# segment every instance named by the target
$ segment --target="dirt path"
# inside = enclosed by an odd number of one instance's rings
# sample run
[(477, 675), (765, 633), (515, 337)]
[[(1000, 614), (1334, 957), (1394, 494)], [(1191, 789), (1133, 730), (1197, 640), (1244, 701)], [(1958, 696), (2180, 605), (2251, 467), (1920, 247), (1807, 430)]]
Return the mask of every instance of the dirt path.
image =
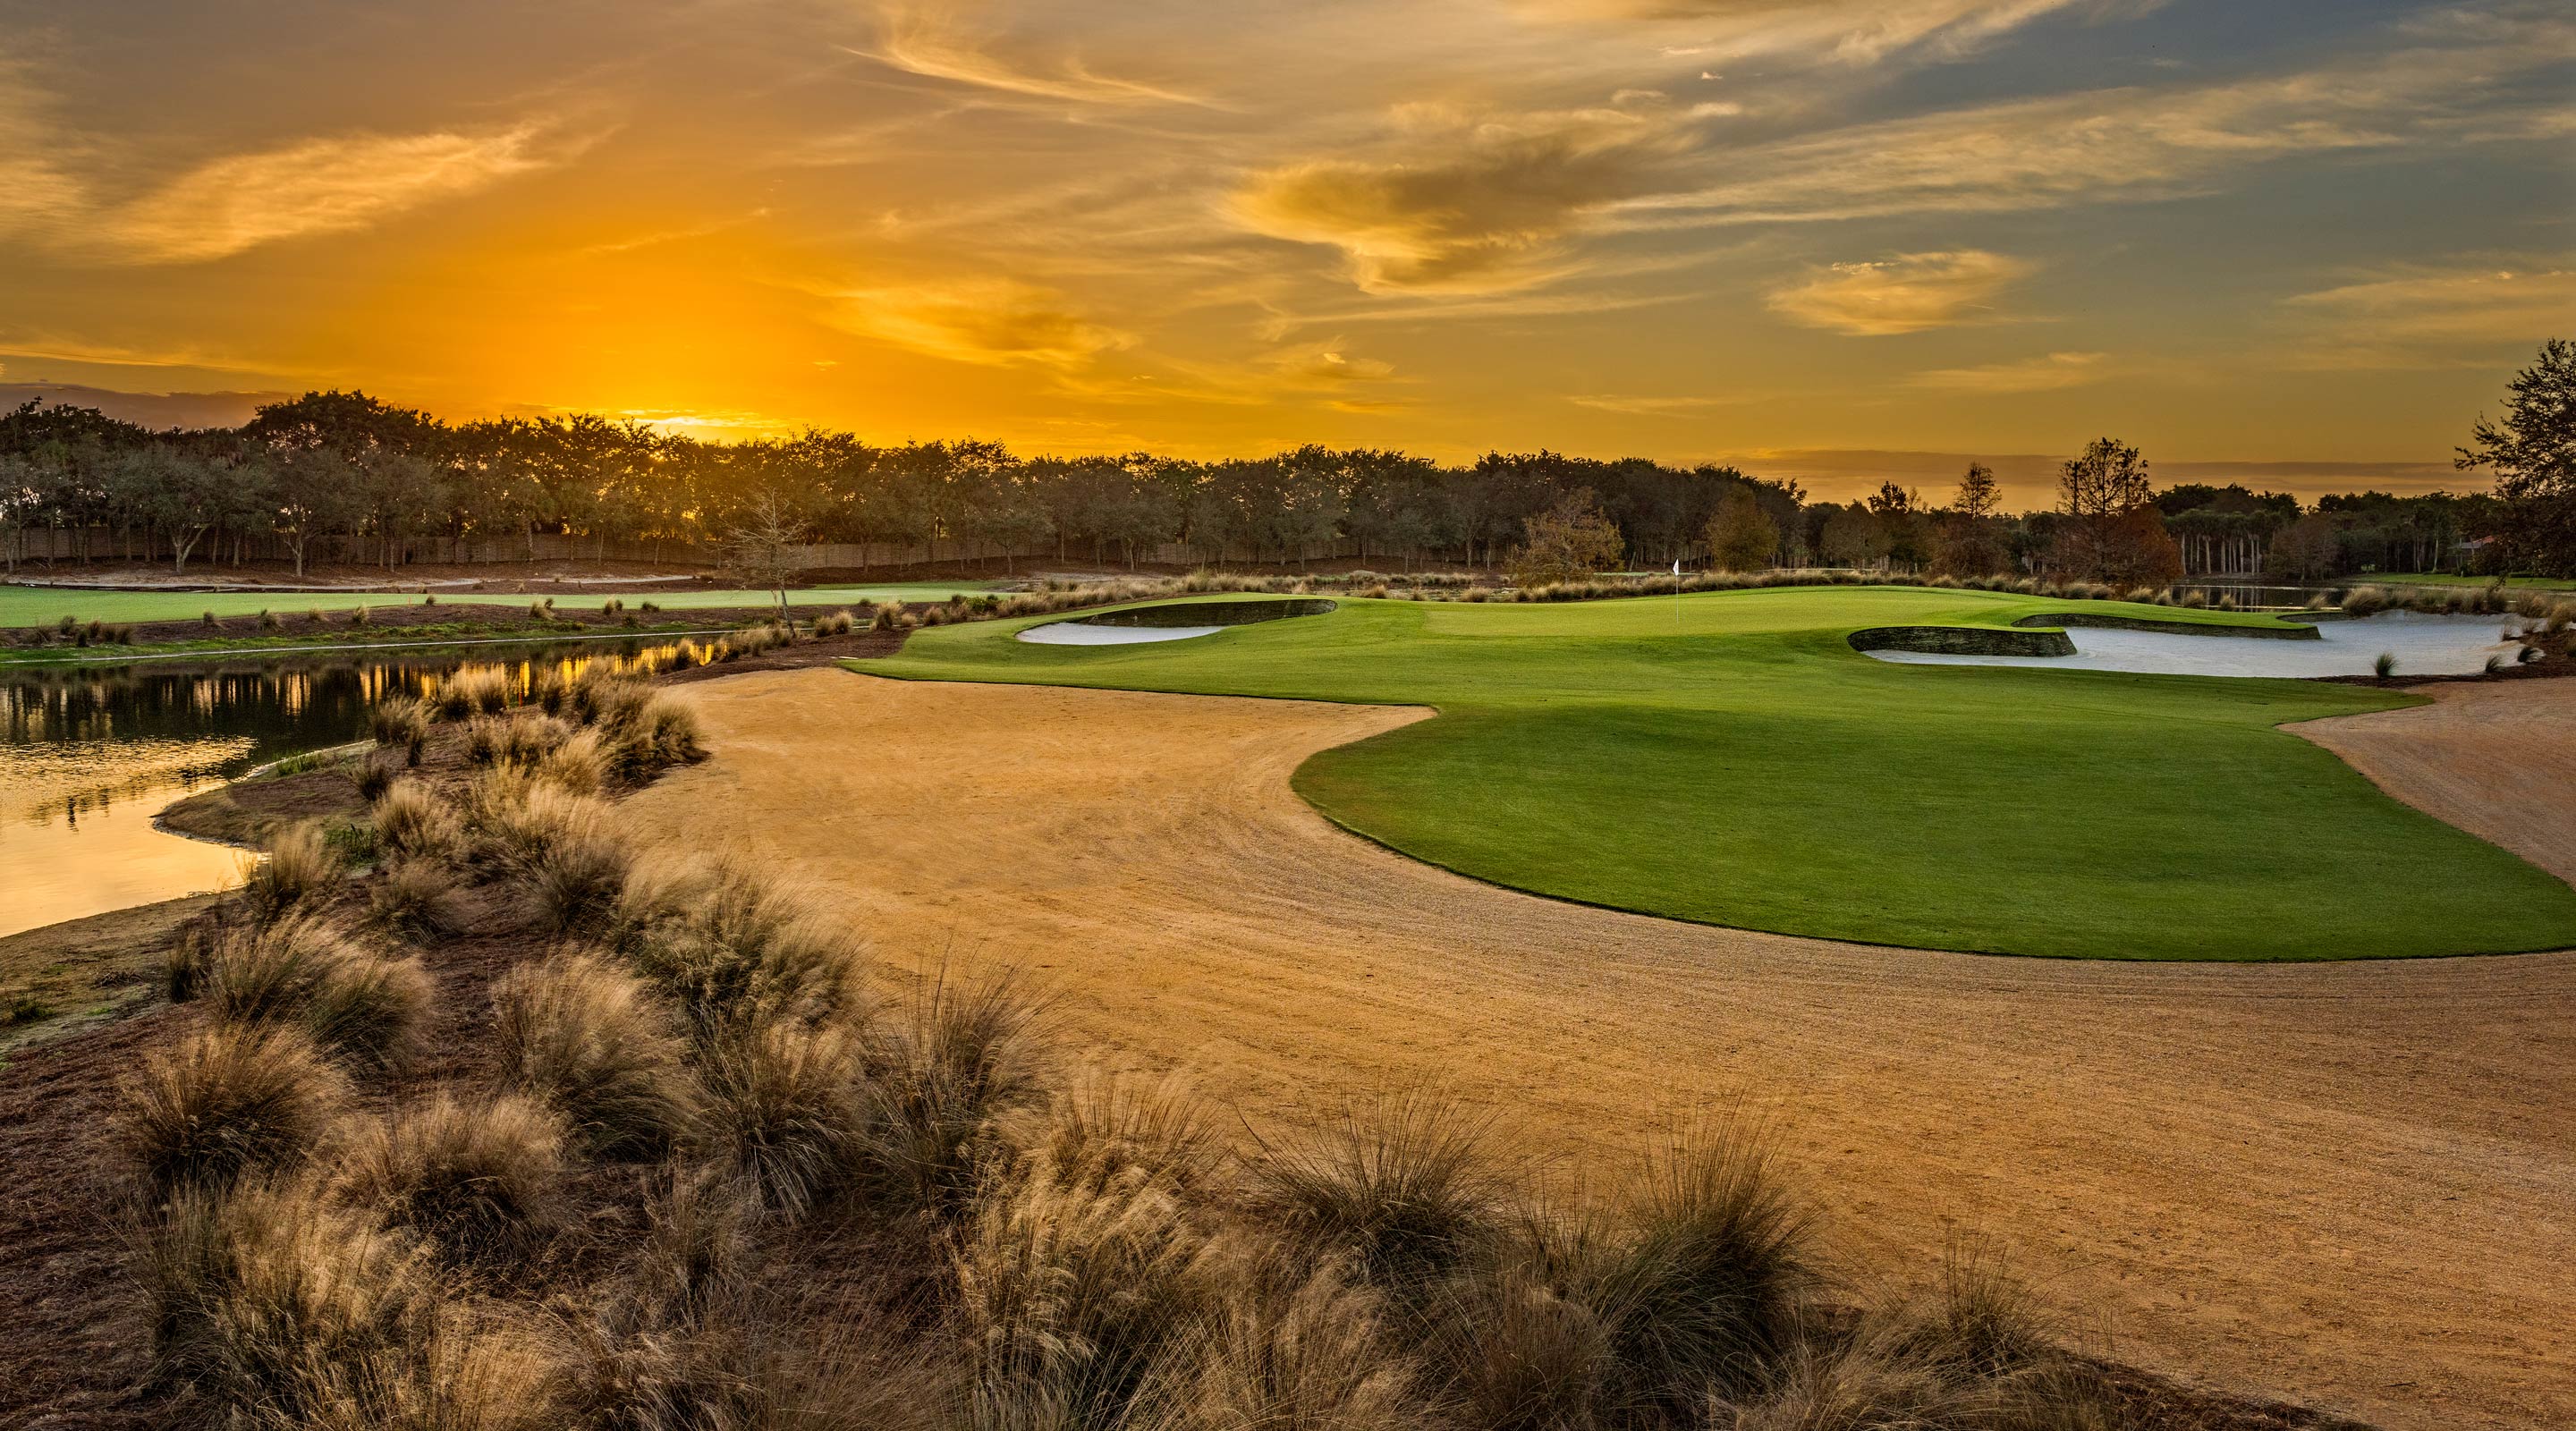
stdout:
[(2414, 693), (2430, 697), (2433, 705), (2302, 723), (2286, 727), (2341, 756), (2390, 794), (2520, 855), (2534, 864), (2576, 884), (2576, 797), (2570, 797), (2571, 771), (2576, 771), (2576, 681), (2546, 680), (2488, 684), (2444, 683), (2415, 687)]
[(1293, 796), (1287, 779), (1307, 754), (1418, 718), (1417, 711), (1267, 701), (901, 682), (806, 670), (687, 687), (708, 721), (716, 758), (642, 793), (627, 806), (657, 839), (699, 850), (735, 846), (778, 856), (830, 882), (890, 961), (1009, 959), (1057, 980), (1075, 1028), (1112, 1062), (1189, 1068), (1205, 1090), (1263, 1117), (1315, 1114), (1350, 1092), (1431, 1077), (1495, 1107), (1531, 1148), (1579, 1160), (1621, 1158), (1655, 1119), (1747, 1096), (1785, 1124), (1790, 1151), (1863, 1259), (1936, 1248), (1951, 1221), (2007, 1236), (2051, 1297), (2102, 1313), (2119, 1355), (2232, 1390), (2286, 1396), (2401, 1428), (2576, 1424), (2576, 1342), (2563, 1335), (2576, 1277), (2576, 956), (2259, 967), (2068, 963), (1894, 951), (1698, 927), (1538, 900), (1445, 874), (1339, 832)]

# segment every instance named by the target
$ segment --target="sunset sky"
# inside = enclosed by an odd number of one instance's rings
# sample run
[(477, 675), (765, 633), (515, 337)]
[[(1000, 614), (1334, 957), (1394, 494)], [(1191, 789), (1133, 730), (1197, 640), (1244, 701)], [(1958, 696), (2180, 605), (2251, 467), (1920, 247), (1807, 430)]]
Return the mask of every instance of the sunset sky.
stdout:
[(454, 418), (591, 408), (732, 438), (835, 425), (881, 440), (977, 434), (1033, 450), (1254, 454), (1309, 440), (1468, 457), (1490, 447), (1733, 461), (1834, 496), (1883, 475), (1943, 488), (1970, 454), (2028, 484), (2044, 458), (2108, 433), (2142, 445), (2165, 479), (2236, 476), (2285, 489), (2460, 487), (2448, 451), (2546, 336), (2576, 336), (2576, 13), (2563, 3), (2406, 4), (2383, 0), (1396, 0), (867, 3), (863, 0), (97, 0), (0, 4), (0, 398), (59, 393), (154, 423), (236, 421), (262, 396), (350, 385)]

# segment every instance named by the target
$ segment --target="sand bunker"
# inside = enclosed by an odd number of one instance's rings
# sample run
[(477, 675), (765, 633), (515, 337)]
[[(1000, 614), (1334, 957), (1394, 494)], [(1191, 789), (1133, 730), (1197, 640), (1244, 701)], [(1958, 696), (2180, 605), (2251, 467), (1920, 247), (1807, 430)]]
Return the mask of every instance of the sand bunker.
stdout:
[(1033, 644), (1064, 645), (1116, 645), (1188, 639), (1212, 634), (1231, 627), (1326, 613), (1336, 608), (1333, 601), (1314, 598), (1168, 603), (1124, 608), (1030, 627), (1017, 633), (1015, 639)]
[(2576, 885), (2576, 798), (2569, 795), (2569, 772), (2576, 769), (2576, 680), (2546, 679), (2417, 687), (2433, 705), (2299, 723), (2285, 728), (2339, 754), (2390, 794), (2505, 848)]
[(1078, 621), (1043, 623), (1018, 632), (1015, 639), (1032, 644), (1089, 646), (1130, 644), (1180, 640), (1209, 635), (1229, 628), (1219, 625), (1164, 627), (1131, 627), (1100, 625)]
[(2075, 627), (2067, 630), (2077, 651), (2071, 657), (1939, 653), (1888, 649), (1869, 651), (1874, 658), (1898, 663), (2000, 665), (2123, 671), (2136, 673), (2298, 678), (2371, 674), (2378, 654), (2393, 654), (2398, 675), (2466, 674), (2481, 670), (2489, 655), (2512, 661), (2518, 645), (2499, 639), (2514, 618), (2502, 616), (2450, 616), (2390, 611), (2361, 619), (2318, 622), (2319, 641), (2264, 640), (2158, 632)]
[(900, 682), (820, 670), (735, 676), (684, 689), (707, 723), (714, 759), (668, 776), (624, 805), (650, 840), (687, 849), (733, 848), (820, 877), (889, 963), (1012, 961), (1053, 982), (1076, 1041), (1114, 1065), (1186, 1068), (1205, 1090), (1262, 1118), (1320, 1116), (1346, 1095), (1427, 1077), (1506, 1113), (1513, 1136), (1573, 1167), (1633, 1151), (1661, 1118), (1750, 1096), (1782, 1121), (1789, 1163), (1812, 1178), (1861, 1256), (1937, 1249), (1953, 1221), (2004, 1236), (2048, 1297), (2105, 1312), (2122, 1356), (2238, 1389), (2296, 1397), (2395, 1427), (2576, 1424), (2576, 1346), (2555, 1330), (2576, 1300), (2576, 1130), (2575, 955), (2259, 967), (2063, 962), (1888, 950), (1692, 926), (1542, 900), (1445, 874), (1338, 831), (1295, 797), (1287, 781), (1310, 752), (1422, 718), (1419, 710), (1074, 690)]

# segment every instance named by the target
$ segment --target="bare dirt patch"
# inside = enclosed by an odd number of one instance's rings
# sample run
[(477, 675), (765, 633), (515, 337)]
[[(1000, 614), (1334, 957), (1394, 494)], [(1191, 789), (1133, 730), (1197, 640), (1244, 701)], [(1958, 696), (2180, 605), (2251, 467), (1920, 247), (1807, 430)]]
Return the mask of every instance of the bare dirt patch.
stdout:
[(2062, 963), (1868, 948), (1679, 924), (1536, 899), (1421, 866), (1335, 829), (1294, 797), (1287, 778), (1311, 752), (1421, 718), (1415, 710), (1035, 688), (919, 684), (804, 670), (692, 686), (716, 758), (640, 793), (625, 807), (651, 839), (770, 856), (830, 881), (889, 962), (1010, 960), (1054, 980), (1074, 1028), (1109, 1063), (1183, 1069), (1257, 1118), (1319, 1116), (1356, 1091), (1428, 1078), (1488, 1104), (1569, 1172), (1631, 1148), (1658, 1120), (1744, 1099), (1769, 1112), (1861, 1258), (1920, 1257), (1958, 1223), (2007, 1237), (2050, 1298), (2104, 1316), (2109, 1349), (2126, 1360), (2233, 1391), (2286, 1396), (2396, 1427), (2543, 1426), (2576, 1421), (2576, 1347), (2555, 1331), (2575, 1299), (2576, 1081), (2576, 955), (2277, 966)]
[(2576, 884), (2576, 796), (2570, 796), (2568, 771), (2576, 768), (2576, 682), (2534, 681), (2505, 684), (2446, 683), (2415, 688), (2431, 705), (2293, 724), (2285, 728), (2336, 753), (2391, 795), (2522, 856), (2542, 868)]

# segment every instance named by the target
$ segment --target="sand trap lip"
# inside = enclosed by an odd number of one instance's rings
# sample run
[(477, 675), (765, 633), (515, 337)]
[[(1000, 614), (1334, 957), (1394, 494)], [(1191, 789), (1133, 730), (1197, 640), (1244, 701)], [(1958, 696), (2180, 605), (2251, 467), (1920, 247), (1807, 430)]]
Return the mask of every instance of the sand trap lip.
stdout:
[[(1683, 924), (1540, 899), (1455, 876), (1344, 834), (1294, 796), (1288, 777), (1310, 754), (1423, 718), (1418, 709), (1035, 687), (881, 681), (816, 670), (732, 676), (682, 689), (707, 722), (711, 761), (671, 775), (618, 807), (642, 839), (664, 847), (731, 849), (811, 876), (895, 964), (968, 957), (1018, 962), (1049, 983), (1089, 1052), (1118, 1068), (1186, 1071), (1201, 1088), (1260, 1117), (1321, 1118), (1345, 1098), (1434, 1079), (1508, 1115), (1515, 1148), (1579, 1159), (1625, 1157), (1655, 1114), (1753, 1097), (1779, 1115), (1791, 1163), (1835, 1195), (1837, 1216), (1919, 1255), (1961, 1222), (2009, 1235), (2020, 1263), (2052, 1298), (2105, 1309), (2134, 1360), (2234, 1387), (2319, 1401), (2392, 1427), (2567, 1424), (2576, 1413), (2576, 1350), (2544, 1332), (2576, 1295), (2576, 1230), (2561, 1215), (2576, 1156), (2545, 1118), (2576, 1099), (2562, 1009), (2576, 994), (2576, 959), (2561, 954), (2350, 965), (2116, 965), (1893, 951)], [(855, 720), (878, 734), (877, 759), (839, 760)]]
[(1988, 665), (2254, 678), (2307, 678), (2372, 674), (2375, 657), (2384, 652), (2394, 655), (2397, 675), (2471, 674), (2481, 670), (2490, 654), (2512, 661), (2517, 645), (2499, 639), (2502, 629), (2517, 622), (2511, 616), (2449, 616), (2389, 611), (2363, 619), (2318, 624), (2316, 639), (2260, 640), (2224, 639), (2228, 632), (2188, 633), (2177, 630), (2132, 630), (2068, 623), (2065, 629), (2076, 651), (2073, 655), (2036, 655), (1888, 649), (1869, 649), (1872, 658), (1901, 664)]
[(1033, 644), (1089, 646), (1130, 644), (1192, 639), (1239, 626), (1329, 613), (1338, 603), (1318, 598), (1292, 598), (1283, 600), (1245, 600), (1198, 602), (1171, 602), (1123, 608), (1033, 626), (1016, 633), (1016, 640)]

